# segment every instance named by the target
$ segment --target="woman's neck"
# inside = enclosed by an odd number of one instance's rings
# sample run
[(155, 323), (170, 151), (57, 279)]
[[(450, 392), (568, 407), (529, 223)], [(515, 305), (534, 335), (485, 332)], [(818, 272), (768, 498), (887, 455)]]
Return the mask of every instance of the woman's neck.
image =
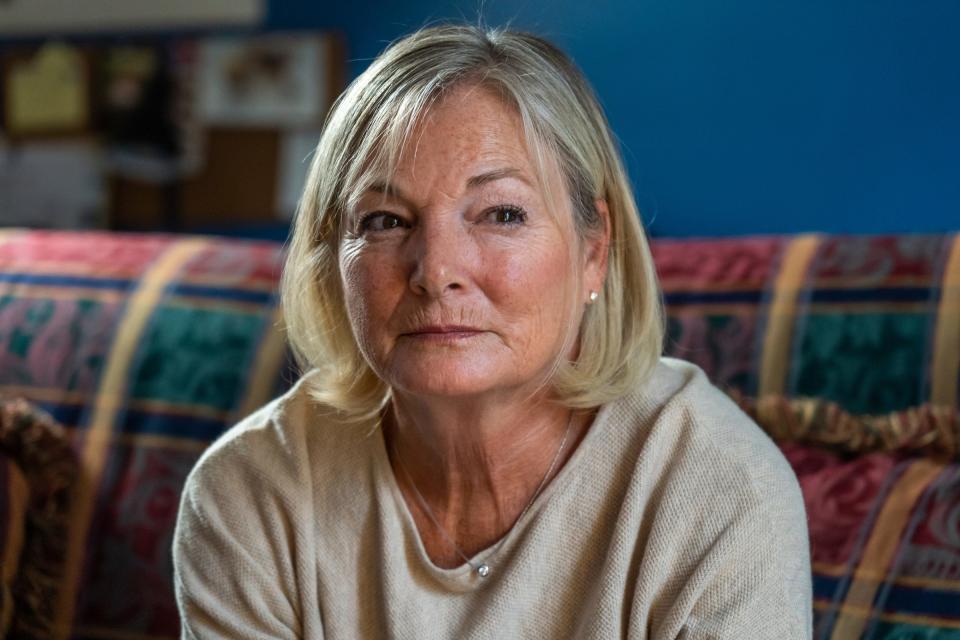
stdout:
[(400, 397), (394, 397), (392, 408), (384, 422), (386, 440), (394, 472), (428, 552), (437, 564), (454, 566), (462, 563), (462, 559), (433, 521), (437, 522), (464, 553), (471, 555), (489, 546), (506, 534), (529, 503), (548, 472), (554, 476), (575, 448), (590, 422), (589, 416), (574, 414), (568, 409), (543, 399), (520, 403), (438, 402)]

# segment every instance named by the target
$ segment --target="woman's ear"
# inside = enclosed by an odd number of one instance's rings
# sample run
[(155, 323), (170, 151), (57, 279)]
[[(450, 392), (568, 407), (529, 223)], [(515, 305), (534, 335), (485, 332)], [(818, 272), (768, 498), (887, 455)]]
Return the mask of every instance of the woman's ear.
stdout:
[(611, 233), (611, 224), (608, 205), (605, 199), (599, 198), (593, 202), (599, 219), (599, 224), (588, 232), (585, 242), (585, 252), (584, 285), (588, 297), (592, 291), (601, 294), (607, 271), (608, 257)]

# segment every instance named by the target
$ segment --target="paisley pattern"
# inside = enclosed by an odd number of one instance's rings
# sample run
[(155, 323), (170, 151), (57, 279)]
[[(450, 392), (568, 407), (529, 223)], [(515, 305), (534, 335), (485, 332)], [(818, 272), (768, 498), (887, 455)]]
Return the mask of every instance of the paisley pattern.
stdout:
[(758, 361), (762, 339), (764, 300), (782, 254), (788, 243), (781, 237), (711, 240), (660, 240), (652, 244), (652, 250), (667, 303), (667, 332), (665, 352), (669, 355), (694, 362), (704, 369), (715, 383), (722, 387), (734, 388), (748, 394), (755, 394), (758, 384)]
[(256, 338), (264, 329), (266, 319), (261, 309), (249, 313), (244, 310), (216, 309), (164, 305), (156, 309), (150, 326), (143, 338), (131, 381), (130, 394), (133, 399), (154, 400), (177, 404), (196, 405), (227, 411), (239, 403), (247, 373), (251, 369), (258, 344)]
[(728, 289), (741, 290), (762, 290), (775, 275), (780, 258), (790, 240), (784, 238), (755, 238), (697, 240), (693, 239), (676, 240), (663, 239), (653, 242), (651, 248), (662, 287), (666, 293), (684, 290), (699, 290), (704, 291)]
[(711, 378), (718, 386), (739, 389), (749, 394), (755, 393), (757, 385), (756, 367), (752, 357), (759, 334), (757, 329), (758, 317), (754, 314), (746, 313), (735, 315), (712, 315), (679, 312), (668, 315), (666, 349), (670, 355), (693, 362), (706, 371), (711, 372)]
[(821, 244), (818, 257), (811, 269), (811, 275), (814, 286), (823, 287), (854, 283), (860, 286), (890, 286), (906, 283), (927, 283), (938, 277), (948, 246), (944, 242), (944, 236), (928, 235), (905, 235), (901, 236), (841, 236), (825, 238)]
[(104, 362), (121, 309), (119, 303), (85, 299), (55, 299), (39, 297), (21, 297), (9, 295), (0, 295), (0, 366), (3, 385), (45, 388), (59, 392), (72, 391), (89, 393), (96, 389), (100, 370)]
[(950, 469), (942, 476), (941, 481), (930, 493), (929, 500), (925, 505), (925, 517), (919, 519), (915, 530), (900, 552), (896, 569), (899, 576), (960, 584), (960, 465)]
[(825, 450), (785, 444), (780, 447), (797, 474), (807, 509), (813, 563), (842, 566), (856, 560), (857, 545), (863, 546), (863, 532), (869, 529), (879, 503), (883, 499), (893, 477), (896, 461), (890, 455), (878, 454), (857, 457), (849, 462)]
[(811, 315), (806, 319), (801, 333), (792, 378), (793, 395), (819, 397), (837, 402), (846, 410), (857, 413), (883, 413), (905, 409), (923, 403), (927, 386), (922, 374), (929, 338), (928, 333), (930, 321), (929, 313), (899, 313), (867, 314), (834, 312)]
[(174, 451), (124, 445), (112, 447), (103, 485), (105, 489), (98, 497), (98, 518), (92, 523), (90, 537), (101, 542), (88, 554), (85, 583), (78, 605), (78, 619), (84, 627), (105, 628), (122, 628), (126, 631), (151, 636), (176, 637), (179, 632), (179, 621), (173, 595), (171, 546), (181, 487), (201, 451)]
[[(887, 453), (848, 457), (809, 446), (787, 443), (780, 447), (798, 477), (807, 510), (813, 567), (815, 638), (830, 638), (840, 617), (852, 617), (862, 622), (862, 638), (952, 638), (960, 625), (960, 465), (946, 465), (929, 486), (914, 487), (901, 481), (915, 460)], [(867, 547), (876, 541), (892, 538), (897, 544), (884, 572), (877, 574), (874, 565), (864, 566)], [(845, 600), (860, 581), (875, 589), (870, 611), (845, 608)], [(906, 504), (907, 520), (899, 524), (885, 511), (887, 506), (900, 504), (919, 487), (919, 498)]]
[(914, 235), (910, 236), (836, 237), (824, 239), (810, 269), (805, 291), (800, 296), (807, 306), (795, 326), (790, 394), (820, 397), (835, 401), (851, 412), (880, 413), (905, 409), (925, 402), (930, 392), (930, 362), (936, 325), (941, 281), (945, 279), (943, 271), (953, 240), (951, 236)]

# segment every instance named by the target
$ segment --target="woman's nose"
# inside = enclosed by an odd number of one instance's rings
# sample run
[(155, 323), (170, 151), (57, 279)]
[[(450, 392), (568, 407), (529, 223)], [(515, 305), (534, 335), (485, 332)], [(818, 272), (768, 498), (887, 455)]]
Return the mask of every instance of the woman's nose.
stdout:
[(424, 222), (416, 229), (417, 241), (410, 244), (414, 255), (409, 284), (414, 293), (439, 298), (449, 293), (463, 288), (468, 278), (464, 242), (455, 222), (451, 221), (436, 222)]

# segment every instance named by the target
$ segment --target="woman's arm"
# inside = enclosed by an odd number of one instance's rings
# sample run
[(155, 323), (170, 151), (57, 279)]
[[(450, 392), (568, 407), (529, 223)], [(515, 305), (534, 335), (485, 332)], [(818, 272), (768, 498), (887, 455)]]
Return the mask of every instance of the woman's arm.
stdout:
[(253, 448), (241, 440), (231, 442), (204, 456), (187, 479), (182, 497), (173, 546), (176, 597), (180, 613), (183, 638), (277, 639), (302, 637), (303, 633), (293, 547), (296, 534), (289, 508), (295, 508), (294, 487), (284, 492), (273, 477), (262, 470), (273, 465), (252, 464), (244, 452)]
[(779, 640), (805, 640), (812, 637), (812, 591), (807, 526), (801, 505), (774, 505), (772, 511), (762, 508), (746, 514), (726, 530), (703, 559), (693, 575), (693, 584), (687, 586), (700, 590), (678, 637), (683, 640), (716, 640), (730, 638), (775, 638)]
[(717, 401), (710, 414), (670, 416), (688, 436), (657, 485), (656, 493), (661, 497), (645, 515), (650, 532), (645, 539), (638, 583), (634, 594), (633, 635), (658, 640), (706, 640), (747, 639), (808, 640), (812, 635), (812, 581), (805, 501), (795, 474), (777, 446), (755, 425), (724, 402)]

